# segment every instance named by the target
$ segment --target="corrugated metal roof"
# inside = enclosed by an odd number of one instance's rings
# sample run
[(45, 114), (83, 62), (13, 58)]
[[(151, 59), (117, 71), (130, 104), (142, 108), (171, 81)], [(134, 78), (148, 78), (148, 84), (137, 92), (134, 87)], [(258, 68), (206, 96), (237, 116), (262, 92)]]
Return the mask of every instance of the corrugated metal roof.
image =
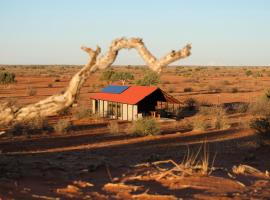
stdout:
[(101, 90), (101, 92), (105, 93), (118, 94), (122, 93), (123, 92), (130, 87), (128, 86), (124, 86), (114, 85), (110, 85), (106, 87)]
[(110, 101), (123, 103), (130, 104), (136, 104), (147, 96), (149, 95), (158, 89), (158, 87), (152, 86), (129, 86), (128, 88), (121, 93), (120, 94), (108, 93), (103, 92), (95, 93), (91, 94), (90, 98), (95, 99)]
[[(116, 102), (130, 104), (136, 104), (142, 100), (147, 96), (148, 96), (157, 90), (159, 90), (159, 88), (154, 86), (125, 86), (128, 88), (121, 93), (111, 93), (103, 92), (103, 90), (101, 90), (101, 92), (96, 93), (92, 93), (89, 98), (96, 99), (109, 101)], [(176, 103), (180, 103), (179, 101), (170, 95), (165, 92), (161, 90), (162, 93), (167, 102)], [(120, 86), (118, 87), (123, 87), (121, 86)]]

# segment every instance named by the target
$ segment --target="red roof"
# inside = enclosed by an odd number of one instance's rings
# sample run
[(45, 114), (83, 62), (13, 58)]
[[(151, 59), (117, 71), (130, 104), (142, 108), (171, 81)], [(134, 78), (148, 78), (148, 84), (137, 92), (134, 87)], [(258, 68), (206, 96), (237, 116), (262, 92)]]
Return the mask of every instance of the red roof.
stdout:
[(129, 86), (126, 90), (119, 94), (107, 93), (102, 92), (96, 93), (92, 93), (90, 97), (90, 98), (95, 99), (110, 101), (123, 103), (130, 104), (136, 104), (149, 95), (158, 89), (160, 88), (153, 86)]

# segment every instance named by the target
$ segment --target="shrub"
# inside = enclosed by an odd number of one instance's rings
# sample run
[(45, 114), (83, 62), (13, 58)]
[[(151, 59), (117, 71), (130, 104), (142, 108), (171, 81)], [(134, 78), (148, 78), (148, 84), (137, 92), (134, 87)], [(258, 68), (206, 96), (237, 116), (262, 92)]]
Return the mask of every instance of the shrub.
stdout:
[(136, 83), (138, 85), (146, 86), (157, 85), (160, 81), (160, 77), (158, 73), (151, 71), (147, 71), (142, 79), (137, 80)]
[(270, 98), (267, 96), (270, 94), (266, 93), (264, 95), (258, 98), (256, 102), (250, 104), (249, 108), (249, 112), (254, 115), (265, 116), (270, 116)]
[(148, 117), (144, 118), (142, 118), (135, 121), (133, 125), (132, 132), (136, 135), (142, 136), (153, 135), (159, 135), (160, 133), (160, 128), (157, 122), (154, 118)]
[(131, 80), (135, 79), (134, 78), (133, 74), (132, 74), (129, 72), (114, 72), (116, 73), (112, 74), (111, 79), (113, 81), (121, 81), (123, 86), (124, 84), (125, 86), (125, 82)]
[(0, 72), (0, 84), (8, 84), (16, 82), (15, 77), (16, 77), (14, 73), (4, 72)]
[(259, 140), (260, 144), (267, 144), (267, 142), (266, 141), (270, 139), (270, 117), (263, 117), (259, 118), (256, 118), (251, 120), (249, 126), (250, 124), (250, 128), (254, 129), (258, 135), (259, 136)]
[(246, 76), (250, 76), (254, 73), (250, 70), (248, 70), (245, 72)]
[(257, 73), (253, 74), (254, 79), (255, 78), (259, 77), (263, 77), (263, 74), (259, 72), (255, 72)]
[(106, 81), (108, 84), (114, 80), (112, 80), (114, 73), (115, 75), (115, 71), (114, 71), (111, 69), (107, 70), (106, 70), (102, 72), (100, 79), (102, 81)]
[(250, 127), (256, 130), (257, 132), (257, 133), (268, 136), (269, 138), (270, 136), (270, 118), (265, 117), (261, 117), (261, 118), (252, 119), (250, 122)]
[(197, 109), (198, 105), (198, 101), (196, 99), (192, 98), (187, 98), (184, 102), (184, 103), (189, 110), (193, 110)]
[(228, 128), (231, 126), (228, 123), (228, 119), (226, 113), (226, 111), (221, 107), (217, 107), (213, 110), (215, 113), (215, 115), (213, 121), (213, 127), (218, 130), (223, 130)]
[(248, 103), (240, 102), (238, 103), (231, 104), (231, 105), (226, 107), (226, 112), (230, 114), (239, 113), (246, 113), (249, 107), (249, 104)]
[(66, 119), (60, 119), (53, 127), (55, 132), (59, 134), (64, 134), (69, 133), (67, 132), (71, 129), (71, 125), (72, 126), (70, 121)]
[(52, 130), (51, 126), (47, 123), (49, 122), (43, 118), (39, 117), (36, 117), (30, 121), (26, 121), (13, 124), (9, 130), (7, 132), (15, 136), (26, 135), (30, 135), (39, 134), (45, 132), (51, 132)]
[(212, 124), (213, 128), (220, 130), (221, 129), (226, 129), (230, 127), (226, 113), (226, 110), (221, 107), (216, 106), (214, 107), (209, 107), (201, 106), (200, 109), (199, 113), (204, 116), (211, 116), (212, 120), (213, 118)]
[(194, 90), (190, 87), (187, 87), (186, 89), (185, 87), (183, 91), (186, 92), (192, 92)]
[(109, 130), (111, 134), (118, 134), (119, 132), (119, 125), (117, 121), (110, 121), (107, 127), (108, 127)]

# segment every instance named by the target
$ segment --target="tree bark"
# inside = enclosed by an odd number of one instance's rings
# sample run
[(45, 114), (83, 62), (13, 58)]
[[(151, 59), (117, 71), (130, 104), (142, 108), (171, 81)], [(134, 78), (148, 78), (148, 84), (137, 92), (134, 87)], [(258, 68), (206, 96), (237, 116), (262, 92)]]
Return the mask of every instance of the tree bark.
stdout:
[(115, 60), (118, 54), (118, 51), (122, 49), (129, 49), (133, 48), (137, 50), (140, 56), (142, 57), (146, 64), (150, 69), (159, 73), (161, 72), (162, 68), (177, 60), (184, 58), (190, 55), (191, 45), (187, 45), (182, 49), (178, 51), (172, 51), (159, 60), (150, 53), (143, 43), (142, 39), (138, 38), (132, 38), (128, 39), (124, 38), (120, 38), (113, 41), (106, 54), (99, 57), (98, 56), (101, 50), (98, 46), (95, 51), (90, 48), (86, 47), (81, 47), (81, 49), (85, 51), (89, 55), (90, 59), (88, 63), (78, 72), (72, 77), (66, 90), (63, 94), (57, 94), (44, 99), (36, 103), (25, 106), (26, 107), (19, 108), (6, 102), (1, 104), (0, 105), (0, 125), (7, 125), (11, 123), (21, 122), (30, 120), (37, 117), (45, 117), (55, 115), (60, 111), (71, 106), (79, 94), (80, 90), (84, 83), (90, 75), (98, 69), (105, 69), (111, 66)]

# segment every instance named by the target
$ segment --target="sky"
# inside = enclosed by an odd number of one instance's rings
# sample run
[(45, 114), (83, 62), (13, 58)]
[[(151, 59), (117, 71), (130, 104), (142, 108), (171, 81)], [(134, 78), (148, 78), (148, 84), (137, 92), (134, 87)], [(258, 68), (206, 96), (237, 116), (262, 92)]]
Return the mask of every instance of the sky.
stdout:
[[(102, 49), (102, 53), (105, 53), (112, 40), (121, 37), (141, 37), (148, 48), (158, 59), (173, 49), (177, 50), (189, 43), (193, 44), (192, 55), (188, 58), (172, 63), (176, 65), (270, 65), (270, 0), (264, 0), (155, 0), (0, 0), (0, 64), (83, 64), (87, 62), (88, 56), (79, 48), (82, 44), (93, 48), (98, 44)], [(135, 50), (121, 50), (115, 64), (126, 65), (140, 65), (144, 63)]]

